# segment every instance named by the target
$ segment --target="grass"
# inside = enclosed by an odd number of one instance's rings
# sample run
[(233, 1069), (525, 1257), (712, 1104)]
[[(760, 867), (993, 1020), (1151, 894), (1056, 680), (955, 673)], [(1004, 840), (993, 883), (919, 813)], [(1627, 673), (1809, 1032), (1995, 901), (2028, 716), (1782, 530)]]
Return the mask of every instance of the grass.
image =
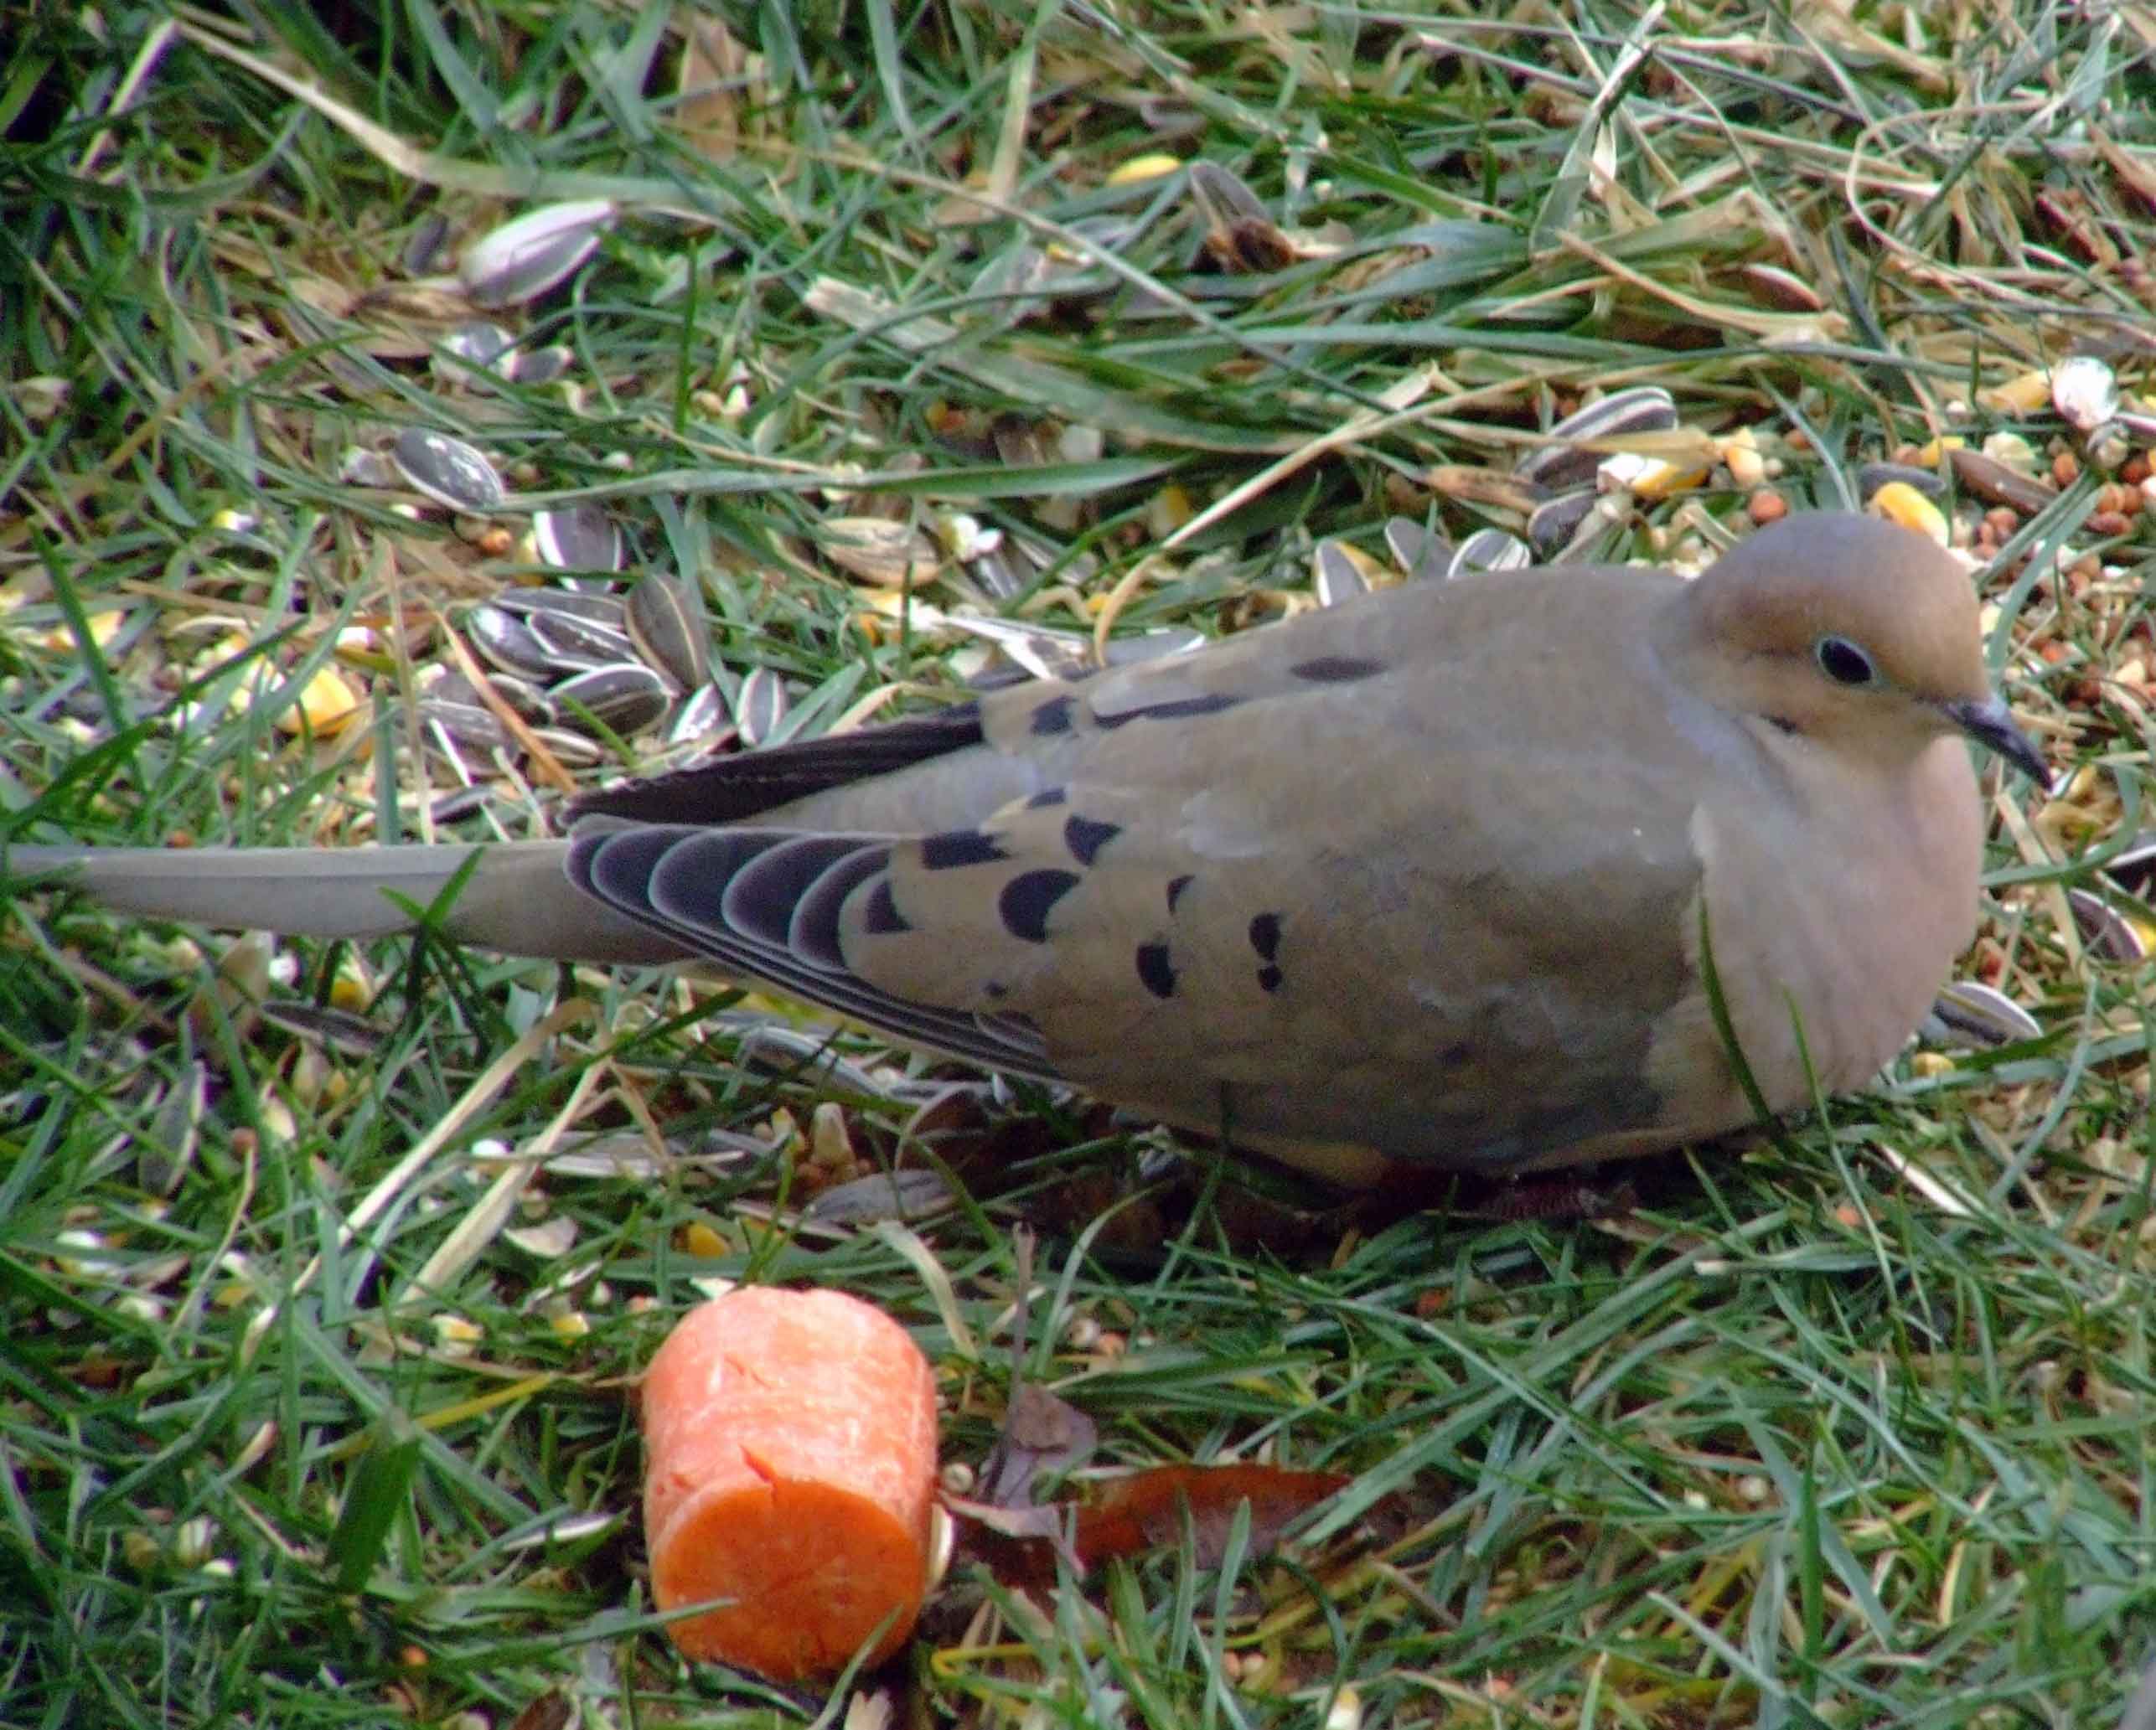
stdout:
[[(2156, 150), (2147, 8), (650, 8), (411, 5), (26, 13), (1, 90), (0, 837), (322, 842), (540, 833), (554, 800), (544, 762), (479, 762), (475, 811), (409, 717), (466, 604), (538, 573), (527, 554), (341, 479), (347, 457), (416, 426), (478, 443), (531, 504), (603, 501), (644, 565), (701, 583), (727, 693), (770, 669), (803, 732), (970, 677), (981, 648), (870, 598), (826, 554), (832, 518), (876, 516), (934, 531), (962, 512), (1037, 551), (1007, 612), (1066, 629), (1241, 627), (1300, 603), (1321, 539), (1384, 561), (1385, 519), (1517, 528), (1514, 459), (1585, 395), (1650, 382), (1676, 399), (1678, 457), (1748, 425), (1770, 463), (1595, 519), (1579, 553), (1697, 558), (1762, 487), (1788, 504), (1858, 502), (1896, 452), (2011, 434), (2055, 491), (1983, 529), (2003, 688), (2075, 783), (2050, 802), (2006, 793), (1985, 929), (1969, 964), (2035, 1013), (2045, 1036), (1988, 1057), (1926, 1052), (1781, 1143), (1647, 1167), (1641, 1210), (1599, 1223), (1347, 1221), (1321, 1199), (1023, 1092), (959, 1092), (934, 1108), (975, 1197), (936, 1221), (845, 1232), (801, 1225), (790, 1204), (833, 1178), (918, 1155), (928, 1072), (851, 1034), (840, 1073), (750, 1043), (768, 1004), (420, 945), (267, 947), (114, 920), (64, 897), (18, 896), (0, 926), (0, 1724), (534, 1726), (876, 1722), (1027, 1725), (2077, 1726), (2116, 1722), (2153, 1636), (2148, 970), (2086, 942), (2063, 897), (2142, 825), (2152, 653), (2144, 426), (2102, 472), (2029, 374), (2078, 346), (2148, 389)], [(1191, 1539), (1026, 1600), (958, 1567), (903, 1664), (826, 1702), (674, 1658), (644, 1593), (631, 1383), (669, 1322), (713, 1278), (806, 1281), (860, 1292), (902, 1319), (939, 1368), (946, 1461), (979, 1464), (1006, 1409), (1017, 1219), (1043, 1225), (1030, 1371), (1099, 1425), (1098, 1467), (1254, 1459), (1352, 1476), (1280, 1553), (1202, 1564)], [(629, 210), (569, 282), (496, 317), (571, 357), (567, 384), (473, 384), (432, 363), (463, 302), (421, 278), (530, 204), (595, 196)], [(1127, 175), (1160, 151), (1239, 175), (1285, 235), (1207, 222), (1183, 174)], [(279, 723), (325, 667), (371, 706), (302, 737)], [(262, 994), (365, 1018), (338, 1047), (256, 1014)], [(561, 1163), (588, 1129), (649, 1154), (659, 1165)], [(650, 735), (563, 767), (587, 781), (652, 760)], [(1032, 246), (1057, 261), (1053, 298), (1017, 301)]]

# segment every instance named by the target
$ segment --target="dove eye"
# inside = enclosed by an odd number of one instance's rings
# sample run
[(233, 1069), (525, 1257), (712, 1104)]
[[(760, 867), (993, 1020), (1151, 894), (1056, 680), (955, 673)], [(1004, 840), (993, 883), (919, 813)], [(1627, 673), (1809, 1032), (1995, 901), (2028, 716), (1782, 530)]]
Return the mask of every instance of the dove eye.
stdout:
[(1815, 655), (1820, 667), (1828, 677), (1841, 685), (1855, 687), (1870, 684), (1877, 679), (1876, 670), (1868, 653), (1855, 643), (1844, 638), (1831, 635), (1822, 638), (1815, 646)]

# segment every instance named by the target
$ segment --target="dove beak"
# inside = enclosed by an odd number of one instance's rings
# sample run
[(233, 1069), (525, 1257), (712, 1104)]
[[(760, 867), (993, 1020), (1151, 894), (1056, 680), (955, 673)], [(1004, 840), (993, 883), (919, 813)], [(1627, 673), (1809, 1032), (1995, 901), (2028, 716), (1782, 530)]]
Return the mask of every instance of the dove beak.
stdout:
[(1951, 702), (1942, 705), (1947, 716), (1965, 734), (2013, 763), (2043, 787), (2049, 784), (2050, 769), (2040, 752), (2015, 723), (2005, 703), (1995, 696), (1984, 700)]

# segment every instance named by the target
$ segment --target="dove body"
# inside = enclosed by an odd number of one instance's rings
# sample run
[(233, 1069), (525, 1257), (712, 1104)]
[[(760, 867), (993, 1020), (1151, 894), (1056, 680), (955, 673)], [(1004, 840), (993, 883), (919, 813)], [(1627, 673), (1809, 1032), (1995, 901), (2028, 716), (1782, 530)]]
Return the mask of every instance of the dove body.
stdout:
[(1743, 543), (1694, 583), (1652, 568), (1563, 565), (1393, 589), (1164, 662), (1000, 689), (959, 710), (737, 757), (583, 798), (571, 841), (346, 851), (13, 849), (10, 871), (65, 867), (92, 896), (137, 913), (328, 936), (376, 936), (411, 924), (383, 888), (424, 906), (464, 872), (442, 926), (449, 935), (512, 953), (606, 962), (699, 962), (825, 1004), (918, 1046), (1082, 1089), (1352, 1184), (1378, 1183), (1399, 1165), (1505, 1173), (1646, 1151), (1738, 1128), (1751, 1115), (1708, 1004), (1708, 955), (1747, 1064), (1775, 1110), (1863, 1084), (1906, 1040), (1974, 930), (1983, 834), (1970, 738), (2040, 774), (2043, 763), (1988, 689), (1969, 576), (1931, 544), (1892, 524), (1827, 514), (1791, 518)]

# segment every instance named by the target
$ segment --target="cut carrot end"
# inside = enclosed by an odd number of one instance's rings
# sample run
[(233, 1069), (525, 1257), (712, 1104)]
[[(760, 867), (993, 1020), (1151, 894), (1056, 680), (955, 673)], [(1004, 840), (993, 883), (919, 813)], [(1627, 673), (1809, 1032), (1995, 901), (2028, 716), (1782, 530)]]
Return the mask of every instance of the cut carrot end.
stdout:
[(786, 1681), (839, 1670), (887, 1618), (870, 1661), (890, 1657), (909, 1635), (925, 1590), (937, 1451), (933, 1372), (907, 1334), (882, 1313), (842, 1293), (743, 1288), (700, 1306), (682, 1319), (653, 1361), (642, 1385), (646, 1446), (645, 1522), (655, 1603), (663, 1610), (718, 1599), (711, 1610), (669, 1624), (675, 1645), (690, 1657), (726, 1661)]

